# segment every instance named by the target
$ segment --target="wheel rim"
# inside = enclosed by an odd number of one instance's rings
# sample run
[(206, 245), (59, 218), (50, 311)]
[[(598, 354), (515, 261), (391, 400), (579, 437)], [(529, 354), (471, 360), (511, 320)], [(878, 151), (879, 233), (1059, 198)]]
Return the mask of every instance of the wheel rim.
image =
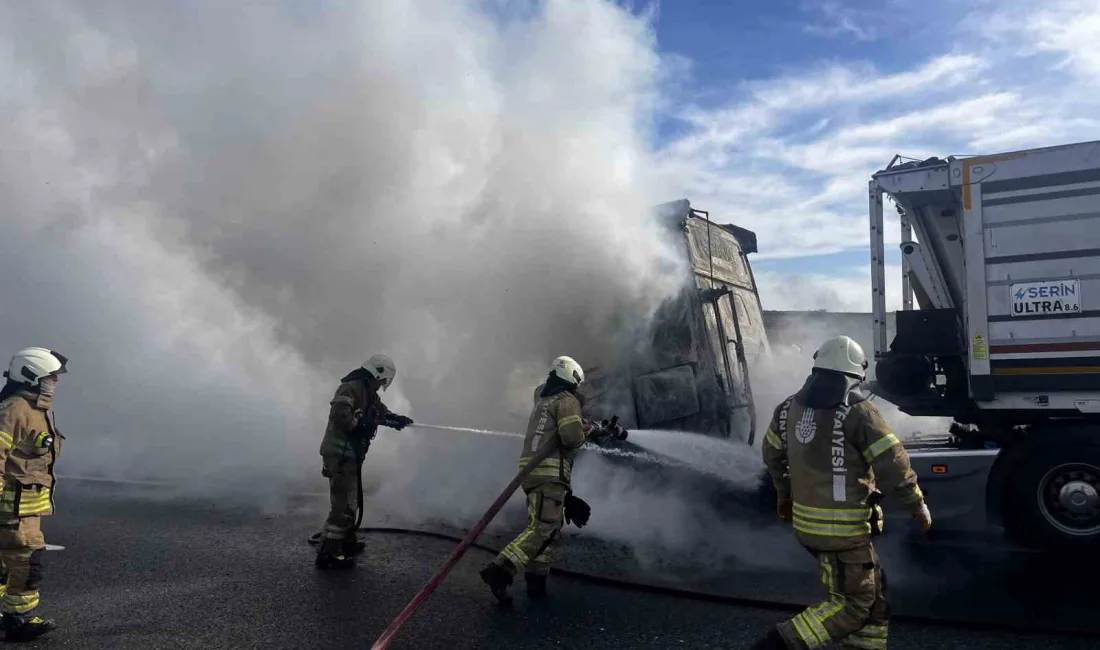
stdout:
[(1075, 536), (1091, 536), (1100, 534), (1100, 468), (1090, 464), (1080, 463), (1066, 463), (1050, 469), (1039, 483), (1037, 496), (1040, 511), (1049, 524), (1064, 534)]

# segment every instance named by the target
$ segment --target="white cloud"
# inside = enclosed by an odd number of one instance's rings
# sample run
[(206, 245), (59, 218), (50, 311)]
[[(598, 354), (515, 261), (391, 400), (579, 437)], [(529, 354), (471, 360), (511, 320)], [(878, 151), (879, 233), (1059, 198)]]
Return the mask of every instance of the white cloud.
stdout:
[(824, 2), (819, 5), (820, 16), (817, 22), (805, 26), (805, 32), (813, 34), (817, 34), (834, 37), (845, 37), (863, 42), (876, 40), (879, 36), (879, 32), (875, 25), (866, 21), (867, 13), (854, 8), (843, 6), (836, 2)]
[(975, 27), (968, 30), (1003, 47), (1023, 48), (1026, 54), (1050, 53), (1056, 56), (1049, 69), (1056, 70), (1069, 69), (1083, 81), (1100, 82), (1100, 3), (1095, 0), (1054, 0), (1037, 7), (1030, 3), (997, 5), (999, 9), (990, 13), (979, 9), (973, 15)]
[[(786, 258), (848, 250), (866, 250), (868, 243), (866, 180), (898, 153), (915, 158), (985, 153), (1093, 139), (1100, 126), (1100, 4), (1094, 0), (1057, 0), (1036, 5), (1010, 1), (983, 4), (963, 18), (950, 2), (940, 11), (924, 10), (923, 18), (948, 37), (942, 53), (887, 72), (863, 61), (833, 62), (790, 72), (780, 77), (745, 82), (729, 102), (716, 108), (689, 107), (680, 114), (690, 131), (664, 148), (663, 173), (681, 194), (722, 219), (757, 231), (762, 258)], [(823, 23), (835, 31), (871, 30), (876, 16), (859, 16), (832, 3), (817, 7), (834, 21)], [(899, 242), (896, 226), (887, 224), (887, 247)], [(847, 298), (825, 302), (855, 304)], [(774, 299), (789, 302), (789, 295)]]

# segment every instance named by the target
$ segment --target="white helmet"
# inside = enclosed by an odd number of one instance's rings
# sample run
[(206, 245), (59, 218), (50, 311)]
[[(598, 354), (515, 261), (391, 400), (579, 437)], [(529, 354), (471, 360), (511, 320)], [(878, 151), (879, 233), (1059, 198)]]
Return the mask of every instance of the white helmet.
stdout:
[(584, 382), (584, 372), (581, 366), (573, 358), (566, 356), (559, 356), (554, 361), (549, 372), (560, 379), (577, 387)]
[(2, 374), (10, 380), (34, 386), (38, 386), (41, 380), (47, 377), (62, 374), (67, 372), (66, 366), (68, 359), (59, 353), (40, 347), (31, 347), (20, 350), (14, 354), (9, 365), (9, 369)]
[(813, 367), (842, 373), (860, 379), (864, 379), (868, 363), (861, 347), (856, 341), (846, 336), (837, 336), (824, 342), (813, 355), (814, 361)]
[(381, 386), (384, 391), (391, 385), (396, 373), (395, 363), (386, 355), (380, 353), (369, 358), (362, 366), (370, 375), (381, 382)]

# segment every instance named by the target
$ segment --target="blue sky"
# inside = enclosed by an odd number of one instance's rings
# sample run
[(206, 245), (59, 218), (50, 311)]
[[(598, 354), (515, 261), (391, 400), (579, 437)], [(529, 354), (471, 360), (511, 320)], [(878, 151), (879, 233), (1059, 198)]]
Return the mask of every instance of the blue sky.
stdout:
[[(682, 0), (661, 4), (658, 11), (656, 25), (660, 48), (690, 60), (692, 83), (687, 86), (685, 96), (703, 108), (720, 108), (746, 79), (769, 79), (819, 65), (824, 61), (870, 60), (883, 72), (902, 71), (912, 65), (914, 57), (929, 57), (938, 53), (934, 40), (926, 38), (929, 29), (911, 30), (912, 19), (919, 17), (918, 2), (896, 3), (886, 9), (881, 1), (811, 2), (804, 0), (744, 0), (725, 2), (698, 0)], [(838, 267), (847, 268), (867, 262), (868, 254), (862, 251), (846, 251), (777, 259), (761, 259), (754, 265), (757, 269), (776, 272), (815, 273)], [(671, 115), (660, 124), (660, 140), (666, 143), (685, 133), (685, 124)], [(894, 248), (887, 249), (888, 262), (900, 263), (900, 253)], [(790, 43), (791, 47), (777, 47), (776, 43)]]
[[(677, 0), (660, 3), (654, 23), (659, 51), (675, 71), (675, 99), (661, 119), (658, 140), (664, 164), (684, 196), (716, 217), (756, 230), (762, 251), (754, 263), (766, 300), (775, 308), (869, 308), (866, 180), (896, 153), (917, 157), (986, 153), (1100, 138), (1100, 3), (1095, 0), (1047, 0), (1037, 3), (1018, 0), (841, 1), (807, 2), (796, 0), (716, 2)], [(898, 264), (896, 223), (887, 225), (888, 263)], [(888, 297), (894, 305), (901, 298), (897, 289)], [(901, 286), (890, 268), (891, 283)]]

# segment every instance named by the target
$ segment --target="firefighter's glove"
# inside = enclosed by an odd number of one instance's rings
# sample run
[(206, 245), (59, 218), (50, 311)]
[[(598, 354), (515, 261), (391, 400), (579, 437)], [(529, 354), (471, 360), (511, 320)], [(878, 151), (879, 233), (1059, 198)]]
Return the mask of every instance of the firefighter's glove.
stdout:
[(588, 522), (590, 516), (591, 510), (590, 506), (583, 500), (575, 496), (570, 492), (565, 496), (564, 513), (565, 522), (575, 524), (578, 528), (583, 528)]
[(913, 516), (918, 522), (921, 532), (926, 532), (930, 529), (932, 522), (931, 514), (927, 505), (928, 504), (922, 503), (919, 511), (913, 514)]
[(793, 501), (789, 499), (779, 499), (777, 502), (777, 513), (779, 517), (783, 522), (788, 523), (793, 520)]
[(383, 423), (384, 425), (393, 429), (400, 430), (407, 426), (413, 424), (413, 420), (406, 416), (392, 414), (388, 414)]
[(627, 439), (627, 430), (618, 423), (616, 417), (616, 421), (602, 420), (600, 425), (603, 435), (613, 438), (620, 441)]

